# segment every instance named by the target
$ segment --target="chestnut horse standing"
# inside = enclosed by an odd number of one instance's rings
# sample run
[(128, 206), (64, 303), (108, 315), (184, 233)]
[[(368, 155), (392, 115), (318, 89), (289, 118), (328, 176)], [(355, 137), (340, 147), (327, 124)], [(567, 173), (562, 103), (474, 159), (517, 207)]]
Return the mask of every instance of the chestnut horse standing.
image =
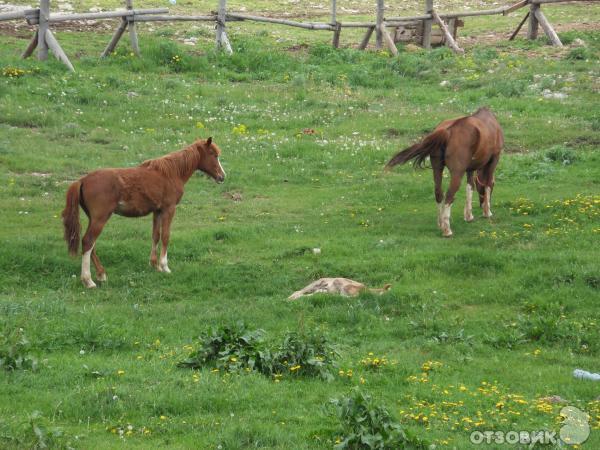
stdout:
[[(79, 214), (79, 205), (89, 218), (88, 228), (82, 239), (82, 261), (81, 280), (88, 289), (97, 286), (91, 278), (90, 257), (94, 264), (99, 282), (107, 280), (106, 272), (95, 251), (95, 243), (104, 226), (113, 213), (128, 217), (140, 217), (153, 213), (152, 249), (149, 263), (159, 271), (170, 273), (167, 258), (167, 249), (170, 233), (170, 225), (175, 213), (175, 209), (183, 195), (185, 184), (197, 169), (204, 172), (220, 183), (224, 180), (225, 174), (219, 160), (220, 150), (210, 137), (206, 140), (198, 140), (186, 148), (159, 158), (146, 161), (134, 168), (101, 169), (90, 173), (71, 184), (66, 195), (66, 206), (62, 213), (64, 228), (64, 237), (68, 245), (69, 253), (74, 256), (78, 253), (80, 231)], [(158, 240), (163, 240), (159, 261), (157, 257)]]
[[(425, 159), (429, 157), (433, 171), (435, 186), (435, 196), (438, 207), (438, 226), (442, 229), (443, 236), (448, 237), (452, 235), (450, 227), (450, 213), (455, 194), (460, 186), (463, 175), (467, 173), (466, 203), (464, 211), (464, 218), (468, 223), (474, 219), (472, 212), (472, 193), (476, 185), (484, 217), (491, 218), (491, 196), (494, 185), (494, 174), (504, 142), (503, 132), (493, 113), (488, 108), (480, 108), (474, 115), (444, 121), (438, 125), (432, 133), (428, 135), (420, 142), (396, 154), (386, 165), (387, 169), (414, 159), (415, 166), (422, 167)], [(442, 178), (444, 167), (448, 167), (451, 175), (449, 187), (444, 198), (442, 191)]]

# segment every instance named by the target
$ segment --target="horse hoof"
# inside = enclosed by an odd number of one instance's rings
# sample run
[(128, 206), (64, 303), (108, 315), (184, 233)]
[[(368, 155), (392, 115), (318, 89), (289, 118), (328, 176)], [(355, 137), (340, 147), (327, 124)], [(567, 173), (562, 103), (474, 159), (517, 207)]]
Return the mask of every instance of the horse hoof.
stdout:
[(96, 286), (96, 284), (90, 279), (82, 279), (82, 281), (85, 287), (88, 288), (95, 288)]
[(102, 282), (106, 282), (107, 280), (107, 274), (105, 273), (98, 275), (97, 280), (98, 278), (98, 281)]
[(474, 216), (472, 215), (468, 216), (467, 215), (464, 219), (466, 222), (470, 222), (474, 221)]
[(443, 232), (443, 237), (449, 238), (450, 237), (454, 234), (453, 233), (451, 230), (448, 230)]

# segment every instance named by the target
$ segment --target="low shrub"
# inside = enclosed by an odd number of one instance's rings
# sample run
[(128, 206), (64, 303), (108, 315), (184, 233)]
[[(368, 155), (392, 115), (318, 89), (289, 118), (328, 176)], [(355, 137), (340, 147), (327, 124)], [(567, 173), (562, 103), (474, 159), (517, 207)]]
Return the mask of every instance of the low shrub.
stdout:
[(276, 346), (266, 345), (264, 330), (259, 329), (251, 331), (242, 322), (231, 325), (221, 326), (203, 334), (199, 338), (199, 348), (191, 353), (186, 359), (180, 362), (177, 366), (197, 369), (208, 367), (228, 372), (249, 371), (257, 371), (265, 375), (278, 379), (286, 375), (316, 377), (329, 381), (333, 379), (333, 371), (336, 367), (335, 359), (339, 357), (337, 349), (331, 344), (325, 336), (317, 333), (310, 333), (306, 334), (294, 332), (287, 333), (280, 344)]
[(355, 388), (348, 396), (329, 400), (333, 410), (331, 414), (336, 416), (340, 423), (340, 431), (337, 435), (334, 448), (339, 450), (346, 449), (424, 449), (428, 447), (424, 442), (408, 434), (383, 406), (376, 405), (370, 396)]
[(0, 368), (8, 371), (21, 370), (31, 370), (33, 371), (37, 369), (37, 360), (30, 355), (31, 346), (24, 333), (22, 328), (10, 328), (0, 332)]

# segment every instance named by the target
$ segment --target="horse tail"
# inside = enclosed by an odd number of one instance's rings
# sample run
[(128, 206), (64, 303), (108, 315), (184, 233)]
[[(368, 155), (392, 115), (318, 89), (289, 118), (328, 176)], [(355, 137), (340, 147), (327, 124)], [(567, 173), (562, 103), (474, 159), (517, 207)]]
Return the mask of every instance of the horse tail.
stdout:
[(80, 234), (79, 208), (80, 204), (81, 181), (77, 181), (72, 183), (66, 193), (66, 204), (65, 208), (62, 212), (62, 216), (64, 228), (64, 238), (67, 243), (69, 254), (72, 256), (76, 256), (79, 248)]
[(385, 169), (388, 170), (399, 164), (403, 164), (413, 159), (413, 163), (415, 167), (423, 168), (424, 162), (426, 158), (432, 156), (433, 152), (438, 152), (443, 155), (449, 135), (449, 132), (445, 129), (440, 129), (426, 136), (422, 141), (403, 150), (397, 154), (386, 164)]

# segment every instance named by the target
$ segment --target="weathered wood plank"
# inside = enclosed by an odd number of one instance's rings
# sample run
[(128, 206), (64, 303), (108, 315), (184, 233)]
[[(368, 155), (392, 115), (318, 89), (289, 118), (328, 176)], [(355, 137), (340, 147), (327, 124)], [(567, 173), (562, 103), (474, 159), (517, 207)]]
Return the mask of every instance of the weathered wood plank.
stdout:
[(464, 53), (464, 50), (458, 46), (453, 37), (450, 33), (445, 23), (433, 9), (431, 13), (434, 20), (440, 28), (446, 39), (446, 45), (452, 49), (456, 53)]
[(554, 29), (541, 10), (541, 8), (535, 9), (535, 14), (538, 21), (545, 33), (552, 43), (553, 45), (557, 46), (562, 47), (563, 45)]
[(527, 12), (527, 13), (510, 37), (509, 40), (514, 40), (514, 39), (517, 35), (521, 29), (524, 24), (527, 20), (529, 18), (530, 12)]
[(36, 31), (28, 46), (21, 56), (23, 60), (24, 59), (25, 59), (32, 55), (36, 47), (37, 47), (39, 38), (38, 37), (38, 32), (36, 29)]
[(375, 29), (375, 26), (370, 26), (368, 29), (359, 46), (359, 49), (362, 50), (366, 49), (367, 46)]
[(107, 46), (104, 50), (101, 55), (102, 58), (109, 56), (115, 49), (119, 41), (126, 29), (128, 24), (127, 20), (124, 17), (122, 20)]
[(48, 28), (46, 31), (45, 40), (48, 46), (52, 51), (58, 60), (64, 63), (68, 67), (70, 71), (75, 72), (74, 68), (69, 59), (60, 46), (60, 45), (52, 33)]
[(393, 55), (396, 56), (398, 55), (398, 50), (391, 36), (387, 30), (385, 24), (386, 23), (383, 23), (381, 29), (382, 36), (385, 43), (388, 48)]

